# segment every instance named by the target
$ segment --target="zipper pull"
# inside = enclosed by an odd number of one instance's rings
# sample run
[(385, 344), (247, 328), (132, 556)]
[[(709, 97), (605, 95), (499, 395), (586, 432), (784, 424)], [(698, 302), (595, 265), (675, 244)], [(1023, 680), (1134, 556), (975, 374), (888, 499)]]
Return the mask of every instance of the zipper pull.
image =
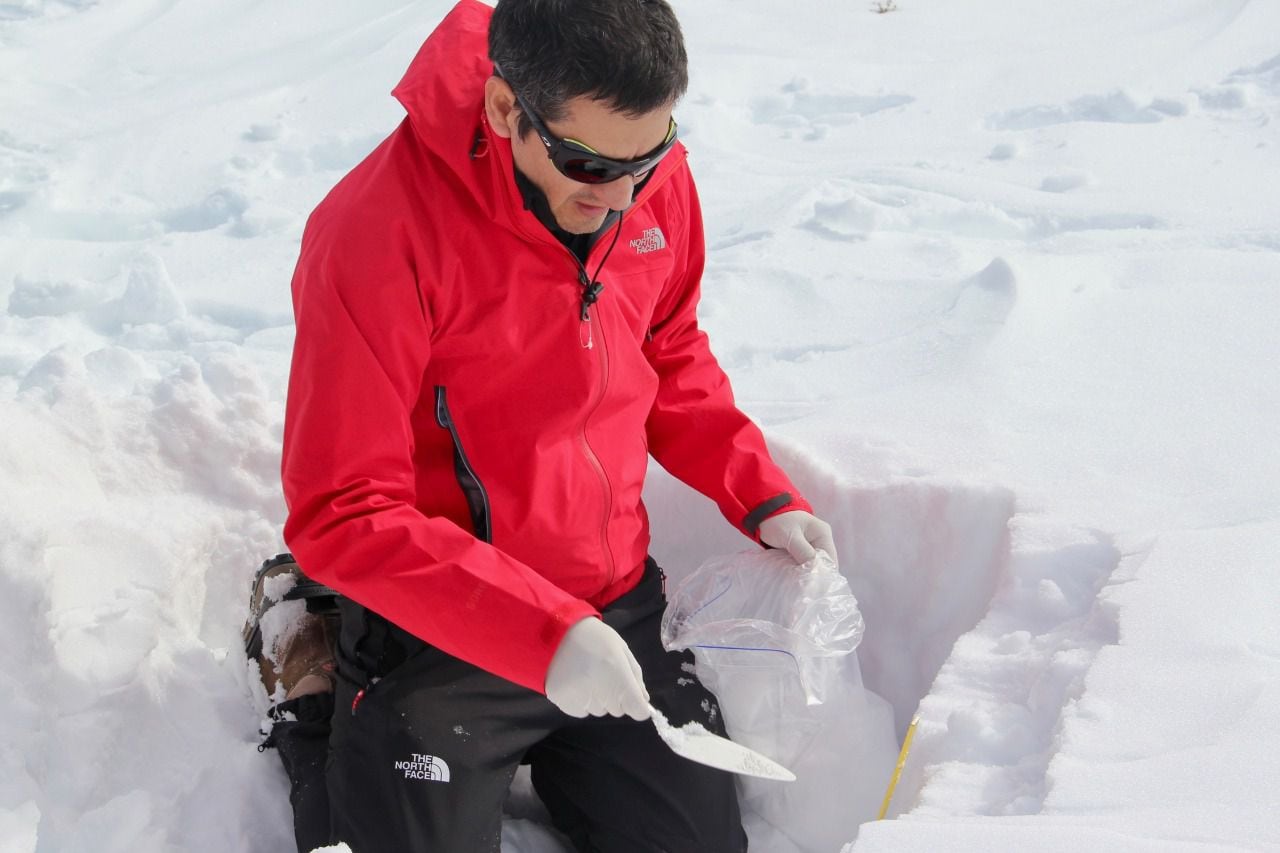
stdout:
[(600, 294), (604, 288), (603, 284), (589, 280), (584, 269), (579, 268), (579, 281), (583, 288), (580, 316), (580, 342), (584, 349), (592, 349), (594, 343), (590, 312), (590, 307), (598, 301)]

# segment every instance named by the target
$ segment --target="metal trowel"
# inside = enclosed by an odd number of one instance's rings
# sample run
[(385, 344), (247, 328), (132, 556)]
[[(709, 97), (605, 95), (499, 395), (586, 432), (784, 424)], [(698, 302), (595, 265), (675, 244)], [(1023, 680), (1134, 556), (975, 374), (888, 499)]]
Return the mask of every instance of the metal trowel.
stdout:
[(734, 773), (782, 781), (793, 781), (797, 778), (791, 771), (769, 758), (755, 751), (709, 731), (699, 724), (691, 723), (681, 727), (674, 727), (661, 712), (651, 705), (652, 720), (661, 738), (675, 753), (692, 761)]

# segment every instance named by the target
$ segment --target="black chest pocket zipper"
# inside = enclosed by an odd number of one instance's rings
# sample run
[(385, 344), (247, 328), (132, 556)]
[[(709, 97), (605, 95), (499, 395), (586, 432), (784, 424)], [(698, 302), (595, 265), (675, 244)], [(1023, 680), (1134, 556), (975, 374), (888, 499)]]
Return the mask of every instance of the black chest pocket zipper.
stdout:
[(467, 458), (462, 446), (458, 432), (448, 408), (445, 386), (435, 386), (435, 412), (438, 425), (442, 428), (449, 430), (453, 442), (455, 474), (467, 502), (475, 536), (482, 541), (492, 544), (492, 526), (489, 500), (487, 493)]

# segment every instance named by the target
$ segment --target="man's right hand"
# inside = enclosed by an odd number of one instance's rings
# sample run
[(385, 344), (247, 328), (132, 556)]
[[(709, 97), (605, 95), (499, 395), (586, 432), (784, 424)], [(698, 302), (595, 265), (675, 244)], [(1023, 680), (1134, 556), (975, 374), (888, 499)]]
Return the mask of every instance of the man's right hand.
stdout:
[(650, 718), (649, 697), (643, 681), (642, 671), (626, 643), (617, 632), (595, 617), (588, 617), (574, 624), (565, 635), (551, 661), (545, 681), (545, 691), (548, 699), (567, 714), (574, 717), (599, 716), (629, 716), (639, 721)]

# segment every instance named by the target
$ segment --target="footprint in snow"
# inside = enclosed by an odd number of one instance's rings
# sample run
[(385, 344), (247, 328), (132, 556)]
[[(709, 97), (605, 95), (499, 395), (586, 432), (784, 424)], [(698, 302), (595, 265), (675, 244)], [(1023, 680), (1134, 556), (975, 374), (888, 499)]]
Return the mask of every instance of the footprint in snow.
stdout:
[(241, 139), (249, 145), (229, 160), (230, 165), (235, 171), (247, 176), (256, 176), (270, 180), (293, 178), (321, 173), (343, 174), (353, 168), (385, 138), (385, 132), (366, 134), (341, 134), (324, 137), (307, 146), (291, 143), (296, 137), (281, 119), (258, 123), (252, 123), (241, 135)]
[(1092, 178), (1088, 174), (1078, 173), (1068, 173), (1066, 174), (1046, 176), (1042, 181), (1040, 188), (1044, 192), (1063, 193), (1089, 186), (1092, 182)]
[(1128, 92), (1118, 90), (1102, 95), (1087, 95), (1061, 105), (1037, 105), (1015, 109), (991, 116), (986, 124), (994, 130), (1027, 130), (1074, 122), (1090, 122), (1136, 124), (1160, 122), (1168, 118), (1186, 115), (1190, 107), (1185, 99), (1158, 98), (1144, 104)]
[(781, 87), (778, 94), (757, 97), (751, 101), (752, 119), (757, 124), (768, 124), (782, 128), (789, 134), (794, 130), (810, 140), (822, 138), (832, 126), (849, 124), (864, 116), (912, 103), (915, 99), (911, 96), (899, 94), (865, 95), (850, 93), (811, 93), (807, 79), (799, 78)]
[(991, 151), (987, 156), (987, 160), (998, 161), (1008, 161), (1017, 158), (1021, 153), (1017, 143), (1002, 143), (994, 146)]
[(1238, 69), (1217, 85), (1204, 89), (1193, 90), (1204, 107), (1213, 110), (1224, 111), (1241, 110), (1253, 106), (1264, 99), (1280, 97), (1280, 54), (1259, 65)]
[(866, 240), (872, 233), (889, 232), (913, 234), (932, 232), (985, 239), (1024, 239), (1032, 229), (1032, 223), (1023, 215), (980, 200), (965, 199), (937, 191), (922, 190), (900, 186), (857, 184), (832, 181), (797, 205), (797, 226), (829, 240), (852, 243)]
[(243, 194), (228, 188), (221, 188), (211, 193), (200, 201), (193, 204), (171, 210), (162, 215), (160, 220), (169, 232), (195, 232), (211, 230), (228, 223), (237, 221), (249, 207), (249, 203)]
[(98, 300), (94, 283), (82, 280), (35, 279), (17, 275), (14, 280), (14, 285), (9, 298), (7, 310), (11, 316), (27, 319), (39, 317), (57, 317), (87, 309), (96, 304)]
[(281, 121), (271, 121), (251, 124), (243, 136), (244, 141), (258, 143), (275, 141), (279, 139), (284, 129)]

